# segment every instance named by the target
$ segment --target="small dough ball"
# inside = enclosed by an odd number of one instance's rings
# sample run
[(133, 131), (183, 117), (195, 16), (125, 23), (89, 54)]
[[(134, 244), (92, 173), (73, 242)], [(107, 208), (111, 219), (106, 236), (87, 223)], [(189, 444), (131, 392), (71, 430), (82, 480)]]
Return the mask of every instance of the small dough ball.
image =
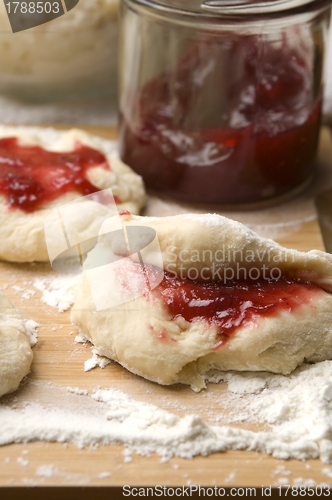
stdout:
[(19, 313), (9, 300), (4, 293), (0, 291), (0, 396), (15, 391), (18, 387), (21, 381), (29, 372), (33, 357), (29, 339), (26, 330), (24, 322)]

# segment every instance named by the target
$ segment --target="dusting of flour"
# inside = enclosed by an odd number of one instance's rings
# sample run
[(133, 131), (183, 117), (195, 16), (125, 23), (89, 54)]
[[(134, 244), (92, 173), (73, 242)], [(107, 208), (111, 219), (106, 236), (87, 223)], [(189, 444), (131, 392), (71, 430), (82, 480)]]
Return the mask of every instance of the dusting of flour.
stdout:
[(71, 275), (58, 275), (55, 277), (37, 278), (32, 285), (38, 290), (42, 292), (42, 296), (41, 301), (49, 306), (57, 309), (61, 313), (69, 309), (74, 304), (77, 292), (80, 284), (81, 276)]
[[(199, 415), (179, 416), (147, 403), (138, 401), (117, 389), (97, 390), (90, 394), (85, 391), (61, 388), (56, 389), (65, 392), (68, 398), (75, 398), (75, 405), (66, 401), (61, 405), (62, 398), (51, 398), (58, 403), (44, 407), (30, 402), (19, 409), (10, 407), (9, 403), (0, 405), (0, 445), (38, 440), (76, 443), (79, 447), (102, 444), (122, 444), (142, 455), (154, 452), (165, 458), (176, 456), (187, 458), (229, 450), (246, 449), (269, 453), (278, 459), (294, 458), (302, 460), (319, 457), (324, 463), (332, 463), (332, 360), (312, 365), (304, 364), (289, 376), (249, 373), (211, 373), (209, 379), (215, 382), (223, 380), (228, 383), (229, 391), (220, 398), (220, 410), (227, 408), (227, 398), (231, 395), (246, 422), (263, 423), (266, 430), (257, 432), (227, 425), (220, 426), (207, 424)], [(42, 470), (40, 474), (47, 475), (50, 471)], [(52, 388), (47, 388), (48, 394)], [(84, 411), (77, 410), (84, 407)]]
[(107, 358), (100, 356), (99, 351), (93, 348), (91, 348), (93, 356), (84, 363), (84, 370), (85, 372), (90, 371), (95, 368), (99, 366), (102, 370), (103, 369), (109, 364), (110, 364), (110, 360)]
[(29, 319), (31, 320), (24, 320), (25, 329), (27, 334), (29, 338), (31, 347), (33, 347), (37, 344), (38, 340), (38, 335), (37, 330), (40, 326), (38, 323), (33, 320)]
[[(112, 362), (111, 361), (110, 359), (103, 356), (98, 349), (93, 346), (92, 345), (91, 349), (93, 356), (84, 363), (84, 370), (85, 372), (90, 371), (95, 368), (99, 367), (103, 369)], [(88, 338), (82, 333), (79, 333), (75, 338), (75, 343), (84, 343), (88, 342)]]
[(36, 471), (36, 475), (42, 477), (46, 478), (50, 478), (54, 477), (55, 474), (56, 476), (57, 470), (55, 466), (51, 464), (52, 465), (46, 465), (38, 467)]

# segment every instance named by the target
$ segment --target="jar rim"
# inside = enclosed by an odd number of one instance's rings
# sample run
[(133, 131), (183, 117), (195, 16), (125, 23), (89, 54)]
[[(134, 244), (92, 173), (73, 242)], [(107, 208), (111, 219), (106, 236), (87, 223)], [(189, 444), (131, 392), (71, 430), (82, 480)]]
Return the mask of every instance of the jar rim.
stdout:
[(188, 6), (188, 0), (125, 0), (129, 3), (140, 5), (165, 14), (176, 14), (188, 17), (198, 16), (213, 19), (248, 16), (261, 17), (261, 16), (268, 17), (278, 14), (288, 15), (311, 11), (319, 11), (325, 7), (326, 8), (332, 4), (332, 0), (196, 0)]

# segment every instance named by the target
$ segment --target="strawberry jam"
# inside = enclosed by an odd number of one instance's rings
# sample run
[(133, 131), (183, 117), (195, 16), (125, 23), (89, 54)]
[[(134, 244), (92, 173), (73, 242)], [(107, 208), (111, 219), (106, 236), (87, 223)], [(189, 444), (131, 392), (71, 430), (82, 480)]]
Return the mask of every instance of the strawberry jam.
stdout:
[(322, 105), (320, 84), (321, 66), (318, 62), (313, 68), (313, 60), (304, 40), (295, 32), (289, 40), (283, 39), (271, 44), (258, 36), (240, 36), (228, 32), (217, 36), (203, 35), (191, 42), (188, 50), (178, 56), (178, 60), (164, 72), (146, 81), (142, 87), (124, 99), (120, 128), (120, 152), (122, 159), (142, 176), (149, 187), (159, 190), (170, 196), (188, 201), (229, 204), (249, 203), (280, 195), (305, 183), (313, 172), (313, 163), (317, 147)]
[(86, 174), (88, 169), (99, 166), (109, 170), (110, 168), (106, 158), (102, 153), (88, 146), (78, 143), (73, 151), (67, 152), (54, 152), (48, 151), (39, 146), (32, 146), (22, 145), (16, 137), (0, 139), (0, 194), (6, 196), (8, 207), (20, 209), (26, 212), (32, 212), (40, 208), (46, 203), (50, 202), (69, 192), (78, 192), (83, 196), (98, 192), (98, 188), (89, 182)]
[(208, 327), (216, 327), (218, 334), (217, 347), (225, 343), (238, 328), (243, 327), (253, 321), (258, 317), (266, 317), (275, 315), (283, 311), (291, 312), (304, 304), (309, 304), (314, 294), (323, 293), (321, 289), (311, 283), (284, 276), (277, 280), (247, 280), (230, 282), (226, 285), (219, 281), (210, 281), (204, 282), (174, 277), (165, 271), (164, 279), (155, 291), (166, 305), (172, 319), (182, 316), (187, 322), (205, 321)]

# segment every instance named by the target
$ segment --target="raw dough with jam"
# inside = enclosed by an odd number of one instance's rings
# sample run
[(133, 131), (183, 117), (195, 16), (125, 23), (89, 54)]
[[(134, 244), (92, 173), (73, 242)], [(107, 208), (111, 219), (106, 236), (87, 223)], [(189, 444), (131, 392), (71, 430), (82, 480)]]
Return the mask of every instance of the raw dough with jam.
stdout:
[(0, 396), (15, 391), (18, 387), (21, 381), (29, 372), (33, 357), (29, 339), (26, 330), (24, 323), (19, 313), (2, 291), (0, 291)]
[[(63, 133), (48, 129), (30, 132), (29, 128), (0, 127), (0, 224), (1, 228), (0, 259), (16, 262), (49, 261), (45, 240), (44, 229), (44, 221), (53, 209), (80, 197), (111, 187), (119, 211), (128, 210), (132, 213), (138, 214), (145, 202), (145, 191), (142, 179), (116, 157), (107, 157), (91, 135), (76, 129)], [(99, 217), (104, 219), (106, 207), (95, 202), (93, 207), (87, 206), (85, 211), (80, 207), (76, 214), (77, 226), (86, 239), (94, 237), (95, 224)]]
[[(288, 374), (304, 361), (316, 362), (332, 358), (332, 256), (317, 250), (306, 253), (286, 249), (271, 240), (264, 239), (241, 224), (217, 215), (184, 215), (162, 218), (144, 218), (123, 214), (121, 218), (123, 226), (128, 233), (129, 228), (143, 226), (156, 230), (160, 246), (164, 278), (156, 288), (146, 286), (146, 282), (153, 283), (153, 276), (158, 274), (158, 255), (148, 244), (139, 257), (135, 254), (125, 259), (123, 246), (110, 233), (101, 235), (97, 245), (87, 258), (85, 269), (94, 268), (93, 256), (111, 261), (111, 254), (117, 257), (111, 271), (99, 285), (98, 293), (110, 294), (107, 281), (111, 278), (120, 292), (119, 304), (108, 308), (97, 309), (86, 271), (72, 314), (72, 319), (79, 329), (98, 349), (102, 354), (118, 362), (132, 372), (161, 384), (186, 383), (198, 390), (205, 386), (205, 374), (211, 369), (247, 371), (265, 371)], [(135, 298), (126, 301), (126, 296)]]

